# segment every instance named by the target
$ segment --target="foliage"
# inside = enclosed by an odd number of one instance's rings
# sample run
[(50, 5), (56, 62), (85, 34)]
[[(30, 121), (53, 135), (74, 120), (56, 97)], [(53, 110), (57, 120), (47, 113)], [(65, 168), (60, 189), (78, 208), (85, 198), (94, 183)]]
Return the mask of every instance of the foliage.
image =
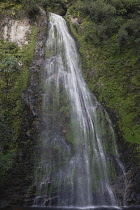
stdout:
[(20, 4), (24, 7), (22, 8), (31, 15), (31, 14), (34, 15), (36, 13), (38, 13), (38, 6), (40, 6), (46, 9), (47, 8), (51, 7), (52, 9), (53, 11), (53, 9), (56, 5), (57, 4), (61, 5), (62, 4), (66, 2), (65, 0), (9, 0), (9, 2), (12, 2), (14, 4)]
[(115, 7), (111, 6), (113, 5), (108, 4), (104, 1), (103, 0), (93, 1), (88, 0), (88, 2), (86, 1), (84, 2), (84, 6), (82, 8), (84, 12), (86, 12), (95, 23), (101, 23), (106, 19), (110, 20), (108, 19), (111, 17), (115, 14)]
[(138, 17), (136, 18), (128, 19), (120, 28), (118, 34), (119, 42), (120, 46), (122, 44), (130, 43), (131, 42), (137, 45), (139, 45), (140, 43), (140, 37), (139, 39), (140, 31), (140, 27), (139, 23), (140, 21), (140, 17)]
[[(107, 107), (113, 109), (118, 119), (118, 124), (125, 140), (130, 142), (140, 144), (139, 121), (140, 118), (139, 113), (139, 108), (138, 104), (140, 103), (139, 90), (139, 67), (140, 69), (139, 60), (139, 54), (140, 50), (139, 45), (140, 30), (139, 19), (139, 5), (137, 0), (103, 0), (87, 1), (81, 0), (75, 11), (71, 9), (70, 10), (74, 17), (78, 18), (79, 23), (77, 27), (73, 24), (71, 24), (71, 28), (80, 43), (80, 49), (83, 59), (82, 59), (84, 75), (91, 91), (92, 91), (98, 96), (98, 100)], [(78, 10), (82, 11), (79, 18), (78, 16)]]
[(11, 57), (4, 58), (1, 63), (0, 66), (0, 70), (1, 72), (6, 73), (15, 72), (16, 71), (18, 67), (17, 63), (17, 59), (15, 57), (9, 56)]
[(12, 53), (17, 51), (17, 48), (15, 44), (11, 43), (9, 43), (1, 42), (1, 54), (0, 59), (1, 57), (0, 70), (1, 78), (0, 82), (1, 86), (1, 114), (0, 126), (1, 130), (0, 139), (1, 139), (0, 144), (0, 162), (1, 174), (0, 172), (1, 177), (1, 181), (2, 183), (5, 175), (5, 172), (10, 169), (12, 163), (12, 159), (11, 150), (12, 150), (14, 145), (15, 145), (15, 134), (14, 129), (12, 125), (13, 116), (12, 112), (14, 109), (16, 105), (16, 101), (17, 97), (15, 97), (15, 92), (14, 87), (16, 80), (19, 75), (18, 62), (16, 58), (12, 54)]
[(89, 17), (92, 22), (93, 22), (93, 26), (95, 33), (97, 37), (100, 41), (101, 42), (105, 40), (110, 39), (114, 34), (119, 32), (120, 36), (120, 40), (124, 40), (123, 39), (127, 40), (127, 36), (131, 36), (132, 35), (134, 39), (137, 38), (138, 43), (139, 41), (138, 36), (140, 28), (139, 24), (139, 19), (140, 7), (137, 0), (97, 0), (93, 1), (89, 0), (87, 1), (81, 1), (81, 4), (79, 4), (77, 9), (81, 10), (83, 14), (81, 15), (84, 17)]
[(35, 20), (40, 11), (39, 7), (43, 8), (48, 11), (54, 12), (55, 13), (64, 15), (65, 14), (66, 4), (67, 0), (2, 0), (0, 6), (0, 12), (3, 14), (8, 14), (8, 13), (16, 17), (17, 18), (21, 18), (22, 14), (25, 15), (25, 14), (27, 15), (28, 14), (31, 20)]
[(21, 99), (22, 91), (26, 88), (28, 80), (28, 67), (31, 63), (33, 58), (36, 39), (37, 32), (37, 28), (36, 26), (32, 28), (32, 32), (29, 38), (29, 44), (21, 49), (14, 43), (3, 41), (1, 41), (0, 46), (1, 50), (0, 59), (1, 63), (0, 64), (0, 69), (1, 81), (0, 79), (1, 91), (0, 98), (1, 98), (0, 129), (1, 129), (0, 136), (0, 177), (1, 175), (0, 185), (4, 185), (6, 181), (5, 174), (7, 177), (7, 172), (11, 169), (15, 155), (17, 147), (17, 139), (19, 135), (21, 119), (22, 115), (21, 110), (22, 112), (22, 104)]
[(14, 149), (12, 152), (12, 149), (9, 153), (2, 155), (4, 154), (0, 153), (0, 178), (1, 176), (0, 185), (2, 185), (4, 183), (8, 180), (8, 174), (6, 174), (7, 170), (8, 172), (12, 167), (13, 160), (15, 152)]

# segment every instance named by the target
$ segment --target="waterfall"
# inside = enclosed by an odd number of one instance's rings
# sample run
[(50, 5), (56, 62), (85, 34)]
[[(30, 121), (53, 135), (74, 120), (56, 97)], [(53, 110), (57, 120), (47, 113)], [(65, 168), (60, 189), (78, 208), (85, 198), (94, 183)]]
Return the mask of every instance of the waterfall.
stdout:
[(114, 164), (117, 153), (115, 142), (115, 137), (111, 122), (107, 113), (92, 94), (90, 92), (82, 76), (80, 59), (75, 41), (71, 35), (64, 19), (60, 16), (51, 13), (49, 17), (48, 35), (45, 52), (46, 56), (42, 80), (43, 80), (44, 89), (43, 98), (43, 117), (44, 127), (40, 137), (40, 146), (41, 150), (35, 177), (36, 187), (36, 196), (34, 200), (34, 205), (41, 206), (75, 206), (79, 207), (92, 206), (118, 206), (119, 204), (111, 186), (114, 182), (116, 177), (116, 172)]

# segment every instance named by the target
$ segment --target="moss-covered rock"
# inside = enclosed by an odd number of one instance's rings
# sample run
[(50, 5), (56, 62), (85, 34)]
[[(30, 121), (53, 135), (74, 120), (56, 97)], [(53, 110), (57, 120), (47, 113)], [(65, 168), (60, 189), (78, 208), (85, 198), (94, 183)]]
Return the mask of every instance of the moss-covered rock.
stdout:
[[(70, 25), (71, 30), (79, 42), (79, 48), (82, 60), (83, 74), (90, 90), (97, 96), (98, 100), (102, 103), (112, 119), (117, 136), (117, 142), (120, 156), (125, 166), (126, 170), (131, 170), (133, 174), (135, 170), (139, 171), (140, 163), (140, 142), (139, 105), (139, 76), (138, 69), (140, 68), (139, 63), (139, 53), (140, 49), (136, 43), (138, 41), (134, 31), (136, 30), (140, 34), (138, 27), (131, 29), (131, 35), (129, 30), (129, 36), (122, 38), (122, 42), (120, 41), (121, 31), (122, 25), (126, 25), (127, 21), (133, 22), (135, 18), (129, 16), (130, 10), (128, 10), (129, 5), (121, 5), (129, 12), (124, 16), (120, 12), (110, 14), (110, 19), (108, 23), (104, 21), (109, 17), (106, 16), (102, 19), (98, 19), (95, 13), (92, 16), (92, 10), (94, 7), (91, 2), (85, 5), (83, 1), (76, 1), (68, 10), (66, 18)], [(135, 195), (129, 203), (129, 195), (127, 199), (129, 205), (137, 204), (138, 200)], [(139, 185), (138, 180), (131, 179), (130, 181), (132, 185)], [(117, 25), (111, 26), (111, 22), (115, 18)], [(137, 15), (138, 7), (136, 3), (135, 6), (135, 16)], [(103, 15), (105, 11), (103, 8), (98, 8), (101, 13)], [(131, 26), (129, 25), (126, 30), (128, 31)], [(133, 193), (139, 194), (139, 190)], [(119, 12), (118, 6), (114, 5)], [(113, 0), (108, 3), (112, 4)]]
[[(2, 138), (0, 144), (0, 164), (1, 170), (0, 174), (1, 178), (0, 183), (0, 199), (8, 198), (8, 205), (21, 205), (24, 201), (28, 188), (33, 179), (34, 152), (35, 150), (35, 141), (31, 142), (37, 138), (37, 132), (39, 129), (39, 121), (40, 99), (37, 95), (40, 90), (40, 70), (42, 63), (42, 59), (44, 59), (43, 48), (45, 42), (47, 22), (46, 12), (45, 14), (38, 17), (38, 25), (30, 25), (31, 32), (26, 38), (28, 41), (28, 45), (23, 45), (21, 49), (14, 43), (3, 40), (1, 40), (1, 53), (0, 57), (1, 61), (0, 68), (1, 66), (1, 83), (4, 94), (1, 94), (2, 110), (1, 114), (2, 116), (2, 120), (0, 125), (2, 129), (1, 135)], [(5, 18), (9, 19), (13, 17), (7, 15), (3, 16), (2, 23)], [(28, 93), (25, 91), (28, 86)], [(32, 67), (29, 69), (32, 63)], [(36, 41), (38, 36), (38, 41)]]

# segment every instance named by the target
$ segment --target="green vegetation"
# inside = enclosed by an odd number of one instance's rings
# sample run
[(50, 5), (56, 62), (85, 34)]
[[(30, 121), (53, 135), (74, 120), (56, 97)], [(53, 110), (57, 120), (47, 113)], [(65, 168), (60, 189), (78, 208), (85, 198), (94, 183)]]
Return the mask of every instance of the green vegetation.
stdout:
[[(15, 18), (20, 17), (20, 14), (27, 14), (33, 18), (38, 14), (38, 5), (49, 11), (64, 15), (67, 6), (68, 7), (67, 18), (70, 23), (70, 14), (77, 20), (71, 24), (71, 29), (77, 38), (80, 45), (80, 52), (82, 56), (83, 73), (86, 80), (91, 91), (95, 93), (101, 103), (115, 112), (118, 119), (118, 124), (125, 140), (132, 143), (137, 143), (137, 152), (139, 152), (140, 136), (140, 113), (139, 109), (140, 99), (139, 91), (140, 47), (140, 9), (139, 0), (52, 0), (1, 0), (0, 9), (1, 14), (10, 15)], [(17, 150), (17, 141), (19, 134), (20, 125), (22, 114), (22, 106), (21, 97), (22, 91), (26, 88), (28, 80), (28, 68), (32, 61), (33, 57), (37, 31), (37, 27), (33, 25), (31, 34), (29, 38), (30, 42), (21, 49), (12, 43), (1, 40), (0, 45), (1, 53), (0, 51), (1, 91), (1, 102), (2, 106), (0, 128), (1, 126), (0, 155), (0, 185), (4, 184), (8, 177), (4, 175), (12, 168), (12, 164)], [(64, 127), (64, 134), (69, 143), (73, 144), (73, 138), (70, 132), (70, 127)], [(61, 104), (60, 111), (62, 116), (68, 113), (69, 107)], [(67, 121), (67, 117), (62, 117), (61, 122)]]
[[(39, 7), (41, 7), (48, 11), (50, 11), (61, 15), (65, 15), (65, 11), (66, 7), (65, 5), (67, 1), (68, 0), (1, 0), (0, 8), (0, 12), (4, 14), (6, 9), (6, 14), (8, 14), (8, 13), (16, 16), (20, 16), (21, 14), (21, 12), (28, 14), (31, 19), (35, 19), (39, 12)], [(20, 10), (20, 15), (18, 15), (18, 13)]]
[(96, 94), (100, 102), (107, 107), (113, 110), (118, 118), (118, 122), (120, 130), (122, 133), (125, 140), (134, 143), (140, 144), (140, 118), (139, 105), (140, 101), (139, 88), (139, 81), (140, 77), (139, 74), (140, 64), (139, 60), (140, 48), (140, 26), (139, 24), (140, 20), (139, 16), (140, 12), (140, 6), (137, 0), (99, 0), (91, 1), (89, 0), (85, 1), (79, 0), (68, 9), (67, 18), (70, 23), (70, 15), (77, 19), (77, 22), (71, 24), (71, 29), (77, 38), (80, 44), (80, 51), (82, 56), (82, 60), (85, 78), (89, 86), (90, 90)]
[(22, 115), (22, 104), (21, 99), (22, 91), (26, 89), (28, 80), (28, 68), (32, 61), (33, 57), (37, 31), (37, 27), (32, 27), (32, 32), (29, 38), (29, 44), (24, 46), (21, 50), (15, 43), (8, 42), (1, 39), (0, 46), (0, 69), (1, 81), (0, 79), (1, 91), (0, 98), (1, 108), (0, 119), (1, 117), (0, 126), (1, 130), (0, 139), (0, 175), (1, 179), (0, 182), (0, 186), (4, 184), (8, 178), (7, 173), (12, 167), (13, 162), (17, 149), (17, 140), (19, 136), (20, 127)]

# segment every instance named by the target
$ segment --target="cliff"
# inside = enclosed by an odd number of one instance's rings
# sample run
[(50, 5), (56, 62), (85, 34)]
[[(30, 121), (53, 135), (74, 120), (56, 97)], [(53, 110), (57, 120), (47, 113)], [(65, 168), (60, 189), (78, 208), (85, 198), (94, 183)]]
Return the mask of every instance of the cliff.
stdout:
[[(66, 16), (71, 29), (78, 41), (79, 45), (79, 50), (81, 54), (83, 67), (83, 73), (86, 81), (90, 89), (97, 97), (109, 114), (112, 120), (116, 132), (118, 149), (120, 154), (121, 159), (126, 169), (126, 178), (127, 182), (126, 197), (126, 201), (128, 205), (135, 205), (139, 204), (139, 198), (140, 192), (138, 188), (139, 184), (140, 151), (140, 143), (139, 110), (139, 69), (140, 68), (139, 61), (139, 54), (140, 50), (139, 45), (139, 41), (140, 27), (138, 26), (139, 16), (138, 18), (139, 10), (138, 1), (99, 1), (89, 2), (77, 1), (69, 7)], [(120, 180), (125, 178), (118, 178), (118, 184), (121, 185)], [(121, 197), (121, 190), (118, 189)]]
[[(115, 187), (118, 189), (118, 195), (122, 198), (121, 186), (125, 179), (127, 183), (126, 198), (127, 205), (139, 205), (140, 195), (140, 169), (140, 157), (139, 96), (139, 51), (140, 41), (139, 37), (140, 33), (139, 22), (139, 5), (137, 0), (129, 1), (105, 1), (101, 0), (92, 2), (79, 0), (80, 1), (57, 1), (45, 3), (40, 1), (41, 6), (48, 11), (55, 12), (65, 16), (70, 25), (70, 28), (77, 40), (82, 59), (83, 74), (90, 90), (96, 95), (98, 99), (108, 112), (112, 120), (117, 138), (117, 143), (121, 159), (126, 169), (125, 177), (119, 177)], [(0, 7), (1, 11), (1, 40), (0, 44), (1, 50), (0, 58), (1, 62), (0, 66), (1, 70), (1, 86), (2, 90), (1, 97), (2, 110), (1, 115), (1, 121), (0, 166), (1, 205), (22, 205), (29, 194), (33, 194), (34, 189), (30, 188), (31, 183), (33, 179), (35, 154), (37, 153), (36, 142), (38, 139), (38, 133), (42, 126), (41, 121), (41, 100), (40, 95), (41, 91), (41, 70), (44, 57), (44, 48), (47, 32), (47, 17), (43, 10), (36, 6), (37, 1), (33, 4), (28, 5), (29, 1), (10, 1), (6, 3), (3, 0)], [(5, 196), (9, 201), (5, 202)]]

